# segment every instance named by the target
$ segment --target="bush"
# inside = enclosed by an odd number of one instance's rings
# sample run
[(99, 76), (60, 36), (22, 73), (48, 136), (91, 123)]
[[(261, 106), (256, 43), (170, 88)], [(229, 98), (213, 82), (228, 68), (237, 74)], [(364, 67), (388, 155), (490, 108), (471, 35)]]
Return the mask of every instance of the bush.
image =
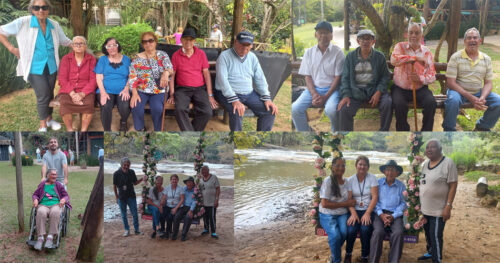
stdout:
[[(19, 90), (27, 86), (27, 84), (22, 77), (17, 77), (16, 68), (19, 60), (2, 45), (0, 45), (0, 81), (0, 96), (11, 92), (17, 90)], [(12, 43), (17, 47), (17, 43), (14, 37), (9, 37), (9, 42)]]
[(463, 168), (467, 170), (471, 170), (475, 168), (477, 161), (476, 157), (475, 155), (471, 153), (457, 152), (453, 152), (450, 156), (450, 157), (455, 163), (459, 168)]
[[(33, 164), (33, 158), (30, 156), (26, 155), (22, 155), (21, 158), (22, 162), (22, 166), (32, 166)], [(17, 165), (16, 164), (16, 159), (15, 155), (12, 155), (12, 157), (11, 161), (13, 166)]]
[(101, 46), (104, 42), (105, 38), (101, 43), (101, 36), (107, 33), (109, 29), (114, 28), (110, 26), (96, 25), (94, 26), (90, 26), (88, 30), (88, 48), (94, 51), (95, 52), (100, 52), (101, 50)]
[(426, 36), (425, 39), (428, 40), (439, 40), (441, 37), (444, 31), (446, 24), (444, 21), (437, 21), (433, 28), (430, 31)]
[(112, 37), (116, 38), (120, 42), (122, 49), (122, 53), (130, 57), (138, 52), (140, 41), (140, 34), (149, 31), (153, 31), (150, 25), (143, 23), (138, 23), (136, 24), (129, 24), (127, 25), (114, 27), (110, 29), (104, 34), (101, 37), (99, 43), (103, 43), (107, 38)]
[(87, 156), (87, 165), (90, 166), (99, 166), (99, 161), (97, 157), (93, 156)]

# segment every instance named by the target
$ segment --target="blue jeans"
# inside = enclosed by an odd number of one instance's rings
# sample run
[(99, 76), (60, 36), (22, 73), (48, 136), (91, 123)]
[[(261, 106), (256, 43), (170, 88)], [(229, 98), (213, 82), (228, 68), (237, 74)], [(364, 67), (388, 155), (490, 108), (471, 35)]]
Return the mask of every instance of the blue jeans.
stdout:
[[(272, 115), (272, 111), (268, 111), (265, 106), (263, 101), (260, 100), (260, 96), (254, 91), (250, 93), (245, 95), (241, 94), (236, 94), (240, 101), (242, 103), (246, 106), (258, 117), (257, 124), (257, 131), (271, 131), (274, 123), (275, 115)], [(242, 131), (242, 121), (243, 117), (239, 116), (238, 113), (233, 113), (233, 105), (226, 100), (221, 91), (215, 89), (214, 94), (218, 102), (228, 111), (229, 117), (229, 125), (231, 131)]]
[[(367, 226), (357, 222), (352, 226), (347, 226), (346, 252), (347, 255), (352, 255), (353, 248), (358, 232), (360, 232), (360, 236), (362, 252), (361, 254), (362, 258), (368, 258), (370, 253), (370, 241), (373, 230), (372, 224)], [(356, 210), (359, 219), (361, 219), (365, 212), (365, 210)], [(371, 220), (373, 223), (374, 217), (374, 213), (371, 213)], [(350, 213), (349, 214), (350, 217)]]
[(165, 226), (165, 217), (164, 213), (160, 213), (159, 209), (157, 207), (150, 205), (148, 205), (148, 209), (151, 211), (152, 215), (152, 227), (154, 231), (156, 231), (158, 226), (160, 225), (161, 230), (163, 231)]
[(154, 94), (149, 94), (141, 92), (138, 92), (141, 102), (137, 103), (136, 107), (132, 108), (132, 114), (134, 125), (134, 130), (140, 131), (145, 128), (144, 123), (144, 118), (145, 106), (149, 100), (149, 102), (151, 115), (154, 127), (154, 131), (161, 131), (161, 124), (163, 115), (163, 111), (164, 93)]
[(129, 231), (130, 230), (127, 217), (127, 204), (129, 208), (133, 218), (133, 223), (135, 231), (137, 232), (139, 231), (139, 227), (137, 209), (137, 204), (136, 199), (134, 196), (133, 198), (129, 198), (125, 201), (118, 199), (118, 203), (120, 208), (121, 215), (125, 230)]
[(338, 215), (331, 215), (327, 214), (319, 213), (320, 224), (328, 235), (328, 241), (333, 259), (335, 263), (341, 262), (341, 249), (344, 242), (346, 238), (347, 233), (346, 224), (348, 218), (348, 214)]
[[(306, 113), (307, 109), (312, 106), (312, 96), (308, 89), (305, 89), (302, 93), (298, 99), (292, 104), (292, 119), (295, 127), (297, 131), (309, 131), (311, 130), (308, 124)], [(332, 132), (335, 131), (334, 122), (335, 117), (336, 119), (337, 106), (340, 100), (340, 96), (339, 93), (340, 87), (337, 87), (335, 91), (331, 95), (328, 99), (325, 104), (325, 112), (326, 116), (330, 119), (331, 127)], [(330, 87), (323, 87), (323, 88), (314, 86), (319, 95), (323, 96), (327, 93)]]
[[(445, 114), (442, 126), (445, 131), (456, 131), (456, 122), (458, 114), (459, 114), (460, 106), (469, 101), (462, 96), (456, 91), (449, 89), (447, 91), (447, 98), (445, 102)], [(494, 127), (499, 118), (500, 114), (500, 95), (491, 92), (486, 98), (486, 105), (488, 108), (484, 113), (482, 117), (476, 122), (476, 127), (484, 129), (490, 129)], [(480, 97), (482, 89), (478, 92), (472, 95), (476, 97)]]

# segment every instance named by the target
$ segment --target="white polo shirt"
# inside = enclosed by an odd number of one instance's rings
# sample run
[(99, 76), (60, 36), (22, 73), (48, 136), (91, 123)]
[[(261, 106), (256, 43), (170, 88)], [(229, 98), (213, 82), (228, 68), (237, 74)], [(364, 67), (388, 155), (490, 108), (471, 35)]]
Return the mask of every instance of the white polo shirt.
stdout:
[(326, 87), (330, 86), (336, 76), (340, 76), (342, 74), (345, 58), (343, 51), (337, 46), (331, 43), (323, 54), (317, 45), (313, 46), (305, 51), (298, 73), (305, 76), (309, 75), (313, 80), (315, 86), (320, 87)]

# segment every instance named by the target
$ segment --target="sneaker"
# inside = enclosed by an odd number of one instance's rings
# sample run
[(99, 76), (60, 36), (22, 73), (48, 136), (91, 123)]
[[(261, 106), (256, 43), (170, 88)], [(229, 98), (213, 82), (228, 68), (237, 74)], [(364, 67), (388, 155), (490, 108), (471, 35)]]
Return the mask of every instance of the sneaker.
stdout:
[(129, 230), (125, 230), (124, 235), (123, 233), (123, 237), (128, 237), (130, 235), (130, 231)]
[(123, 132), (127, 132), (128, 130), (127, 126), (127, 122), (126, 121), (124, 122), (120, 122), (120, 130), (118, 131)]
[(51, 120), (47, 122), (47, 126), (51, 128), (51, 129), (56, 131), (60, 129), (61, 129), (61, 124), (58, 122), (52, 119)]
[(42, 127), (38, 129), (38, 132), (47, 132), (47, 127)]
[(217, 234), (216, 233), (212, 233), (211, 236), (213, 238), (218, 239), (219, 238)]
[(476, 123), (474, 130), (472, 131), (492, 131), (490, 129), (479, 127)]
[(164, 239), (168, 240), (169, 238), (169, 234), (167, 233), (165, 233), (159, 237), (162, 239)]
[(45, 248), (49, 248), (49, 249), (53, 247), (53, 238), (47, 238), (47, 239), (44, 246)]
[(430, 253), (426, 253), (422, 256), (418, 257), (419, 262), (420, 261), (427, 260), (432, 258), (432, 255)]
[(44, 239), (43, 237), (39, 237), (34, 247), (34, 249), (40, 251), (42, 250), (42, 246)]
[(186, 241), (186, 236), (182, 235), (181, 238), (182, 243), (183, 242)]
[(206, 229), (204, 229), (201, 234), (202, 235), (210, 234), (208, 233), (210, 232)]
[(177, 236), (172, 236), (171, 240), (175, 241), (177, 238)]
[(139, 231), (135, 231), (135, 235), (143, 235), (144, 233)]
[(151, 234), (151, 238), (154, 239), (156, 236), (156, 231), (155, 231)]

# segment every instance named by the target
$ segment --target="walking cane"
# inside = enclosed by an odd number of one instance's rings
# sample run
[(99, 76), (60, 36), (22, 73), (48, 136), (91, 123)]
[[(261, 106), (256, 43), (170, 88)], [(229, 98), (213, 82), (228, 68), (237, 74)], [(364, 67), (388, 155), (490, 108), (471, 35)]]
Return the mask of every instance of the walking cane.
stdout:
[(161, 129), (162, 133), (164, 130), (164, 122), (166, 107), (167, 99), (167, 95), (168, 95), (167, 91), (168, 83), (166, 88), (165, 86), (164, 100), (163, 103), (163, 109), (162, 116)]
[[(416, 90), (415, 83), (412, 79), (413, 100), (414, 117), (415, 125), (415, 131), (419, 132), (418, 131), (417, 114), (417, 113)], [(414, 71), (414, 63), (411, 64), (411, 69), (412, 73), (416, 73)]]

